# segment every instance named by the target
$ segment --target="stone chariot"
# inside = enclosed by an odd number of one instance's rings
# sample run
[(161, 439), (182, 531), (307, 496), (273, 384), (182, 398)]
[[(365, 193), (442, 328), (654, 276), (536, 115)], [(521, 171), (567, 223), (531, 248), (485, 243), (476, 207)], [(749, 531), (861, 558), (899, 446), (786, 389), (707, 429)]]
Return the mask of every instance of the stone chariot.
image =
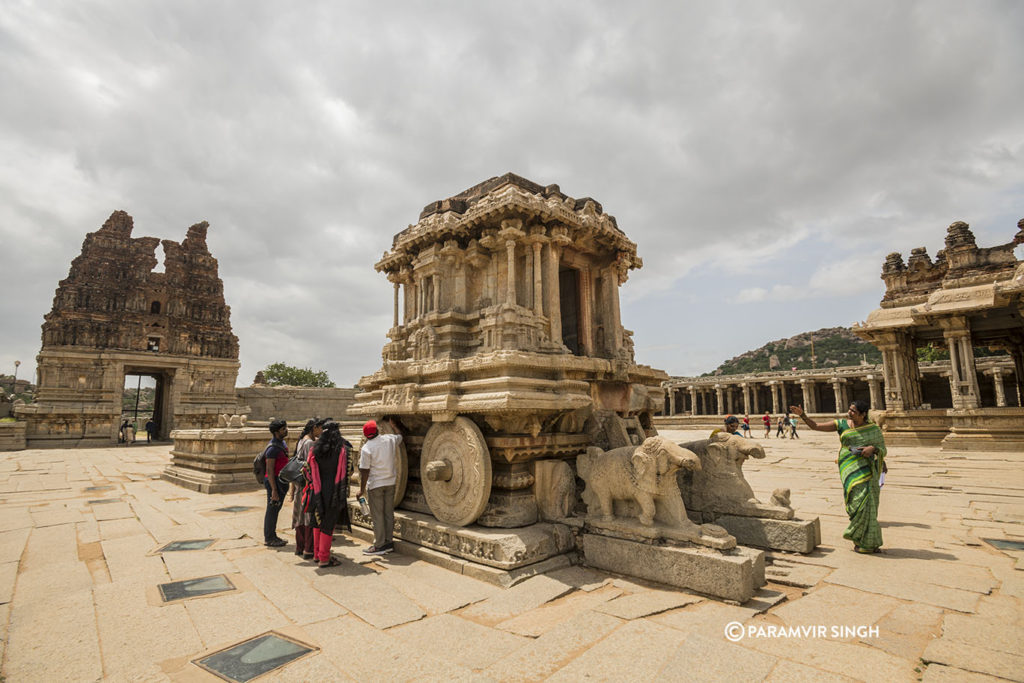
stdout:
[(351, 415), (369, 418), (395, 417), (406, 432), (401, 475), (395, 498), (398, 508), (428, 514), (449, 526), (526, 527), (574, 504), (564, 492), (574, 486), (573, 464), (588, 447), (613, 448), (637, 445), (655, 433), (650, 416), (661, 403), (664, 373), (635, 363), (630, 332), (621, 326), (618, 293), (630, 270), (642, 266), (634, 245), (594, 199), (567, 197), (556, 185), (542, 186), (508, 173), (425, 207), (418, 222), (395, 236), (392, 247), (375, 266), (394, 284), (393, 322), (380, 371), (361, 379)]

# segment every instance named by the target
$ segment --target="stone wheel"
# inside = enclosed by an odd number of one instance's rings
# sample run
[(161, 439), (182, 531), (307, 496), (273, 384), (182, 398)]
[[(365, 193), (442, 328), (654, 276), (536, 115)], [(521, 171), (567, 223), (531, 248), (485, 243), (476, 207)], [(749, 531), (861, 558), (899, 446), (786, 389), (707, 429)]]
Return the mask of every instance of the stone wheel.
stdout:
[(428, 431), (423, 444), (421, 458), (421, 481), (427, 504), (437, 520), (457, 526), (463, 526), (473, 523), (484, 511), (491, 493), (492, 471), (489, 451), (482, 433), (475, 423), (468, 418), (459, 416), (453, 422), (433, 424)]
[[(406, 446), (403, 440), (398, 449), (397, 477), (396, 482), (394, 504), (396, 509), (405, 495), (408, 478), (408, 459)], [(395, 433), (395, 431), (389, 423), (383, 420), (378, 422), (378, 429), (380, 433), (385, 434)]]

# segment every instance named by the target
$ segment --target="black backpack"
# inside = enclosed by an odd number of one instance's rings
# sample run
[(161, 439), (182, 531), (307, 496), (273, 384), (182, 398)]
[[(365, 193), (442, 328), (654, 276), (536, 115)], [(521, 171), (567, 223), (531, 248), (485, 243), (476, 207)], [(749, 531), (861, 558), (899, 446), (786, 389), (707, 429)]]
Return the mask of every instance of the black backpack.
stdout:
[[(257, 483), (262, 486), (266, 476), (266, 457), (268, 452), (273, 448), (277, 448), (272, 441), (271, 441), (263, 451), (254, 458), (253, 463), (253, 473)], [(282, 448), (282, 452), (287, 453)]]

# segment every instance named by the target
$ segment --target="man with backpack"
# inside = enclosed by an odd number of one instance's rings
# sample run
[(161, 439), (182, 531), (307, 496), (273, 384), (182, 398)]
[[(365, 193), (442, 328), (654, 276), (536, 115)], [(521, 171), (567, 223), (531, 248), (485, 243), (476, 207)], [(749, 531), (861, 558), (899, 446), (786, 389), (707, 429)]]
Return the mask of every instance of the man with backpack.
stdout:
[(267, 505), (264, 522), (264, 535), (265, 545), (269, 547), (283, 547), (287, 542), (279, 537), (276, 532), (279, 513), (283, 503), (284, 485), (278, 479), (278, 475), (288, 461), (288, 450), (284, 440), (288, 433), (286, 420), (277, 419), (270, 422), (269, 429), (272, 435), (272, 439), (262, 454), (264, 462), (264, 484), (267, 494)]

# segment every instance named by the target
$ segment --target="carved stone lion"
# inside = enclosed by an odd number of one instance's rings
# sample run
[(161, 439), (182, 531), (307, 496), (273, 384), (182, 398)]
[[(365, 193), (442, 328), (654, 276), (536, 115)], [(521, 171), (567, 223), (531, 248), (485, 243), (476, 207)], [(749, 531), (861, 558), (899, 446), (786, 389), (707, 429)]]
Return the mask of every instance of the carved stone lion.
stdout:
[(673, 526), (690, 526), (676, 480), (676, 473), (683, 468), (695, 470), (700, 468), (700, 461), (694, 453), (660, 436), (648, 437), (640, 446), (628, 446), (605, 451), (592, 447), (577, 458), (578, 473), (586, 483), (583, 498), (591, 515), (610, 522), (614, 517), (614, 500), (633, 500), (640, 507), (639, 522), (651, 527), (657, 514), (660, 521)]
[(793, 513), (779, 505), (773, 500), (773, 505), (765, 505), (757, 499), (742, 470), (743, 463), (749, 458), (765, 458), (765, 452), (762, 446), (754, 440), (725, 432), (717, 432), (708, 439), (679, 444), (683, 448), (692, 451), (700, 459), (701, 468), (684, 477), (680, 477), (680, 488), (684, 500), (691, 510), (716, 513), (779, 518), (791, 518)]

